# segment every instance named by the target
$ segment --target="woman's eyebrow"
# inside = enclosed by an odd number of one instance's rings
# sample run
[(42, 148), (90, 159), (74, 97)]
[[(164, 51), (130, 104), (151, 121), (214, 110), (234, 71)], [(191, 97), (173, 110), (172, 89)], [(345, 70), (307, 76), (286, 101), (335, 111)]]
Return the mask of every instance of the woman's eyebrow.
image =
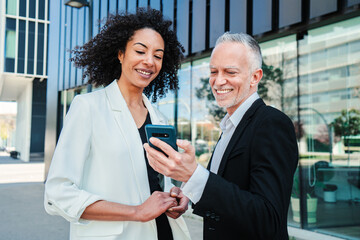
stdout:
[[(146, 45), (140, 42), (136, 42), (135, 44), (134, 42), (134, 45), (138, 44), (146, 48), (148, 48)], [(164, 52), (164, 50), (162, 49), (157, 49), (154, 51), (160, 51)]]

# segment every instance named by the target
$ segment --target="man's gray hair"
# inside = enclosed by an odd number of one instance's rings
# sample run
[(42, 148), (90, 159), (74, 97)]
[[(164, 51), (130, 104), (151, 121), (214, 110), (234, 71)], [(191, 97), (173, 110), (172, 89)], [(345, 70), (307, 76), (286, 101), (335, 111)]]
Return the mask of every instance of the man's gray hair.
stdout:
[(247, 57), (252, 58), (250, 64), (250, 71), (252, 72), (262, 67), (262, 56), (260, 47), (256, 40), (251, 36), (245, 33), (234, 33), (226, 32), (218, 38), (216, 42), (215, 47), (219, 44), (221, 43), (228, 42), (233, 42), (242, 44), (246, 47), (247, 47), (251, 56)]

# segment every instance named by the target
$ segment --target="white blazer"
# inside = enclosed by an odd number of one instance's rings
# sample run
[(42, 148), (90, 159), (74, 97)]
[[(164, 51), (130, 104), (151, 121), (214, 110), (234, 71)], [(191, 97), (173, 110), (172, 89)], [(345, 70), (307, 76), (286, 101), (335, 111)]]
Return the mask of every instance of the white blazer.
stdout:
[[(136, 125), (118, 86), (116, 79), (110, 85), (103, 89), (87, 94), (75, 96), (65, 120), (64, 124), (52, 161), (45, 186), (44, 206), (48, 214), (59, 215), (70, 221), (70, 239), (108, 239), (114, 240), (157, 239), (156, 220), (143, 223), (131, 221), (89, 221), (80, 218), (86, 207), (99, 200), (105, 200), (130, 205), (141, 205), (150, 195), (150, 191), (142, 142)], [(175, 220), (168, 218), (175, 240), (191, 238), (184, 219), (181, 217)], [(143, 94), (143, 100), (148, 110), (153, 124), (166, 124), (166, 120), (157, 109), (153, 108), (148, 99)], [(165, 177), (165, 191), (169, 191), (172, 186), (169, 178)]]

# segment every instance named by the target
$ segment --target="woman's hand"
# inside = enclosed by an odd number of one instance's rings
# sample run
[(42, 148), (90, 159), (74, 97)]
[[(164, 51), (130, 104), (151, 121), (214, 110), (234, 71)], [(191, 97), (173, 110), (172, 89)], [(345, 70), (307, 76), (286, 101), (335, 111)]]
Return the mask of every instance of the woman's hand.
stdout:
[(174, 197), (176, 198), (178, 202), (178, 206), (172, 207), (171, 208), (167, 210), (166, 215), (171, 218), (176, 219), (182, 215), (184, 213), (185, 213), (188, 208), (189, 198), (188, 198), (184, 195), (179, 187), (173, 187), (170, 191), (170, 196)]
[(170, 193), (164, 192), (155, 191), (144, 203), (136, 207), (136, 216), (138, 216), (138, 220), (142, 222), (146, 222), (155, 219), (170, 208), (178, 206), (178, 203), (176, 198), (170, 196)]

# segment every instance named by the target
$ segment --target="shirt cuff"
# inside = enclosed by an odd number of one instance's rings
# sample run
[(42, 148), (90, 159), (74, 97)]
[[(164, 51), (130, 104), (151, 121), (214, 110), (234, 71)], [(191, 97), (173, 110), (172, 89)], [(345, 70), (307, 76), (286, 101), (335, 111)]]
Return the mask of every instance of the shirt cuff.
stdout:
[(182, 185), (182, 191), (185, 196), (186, 196), (195, 204), (199, 201), (202, 195), (207, 181), (209, 176), (209, 171), (199, 164), (198, 165), (196, 169), (193, 174), (187, 182)]

